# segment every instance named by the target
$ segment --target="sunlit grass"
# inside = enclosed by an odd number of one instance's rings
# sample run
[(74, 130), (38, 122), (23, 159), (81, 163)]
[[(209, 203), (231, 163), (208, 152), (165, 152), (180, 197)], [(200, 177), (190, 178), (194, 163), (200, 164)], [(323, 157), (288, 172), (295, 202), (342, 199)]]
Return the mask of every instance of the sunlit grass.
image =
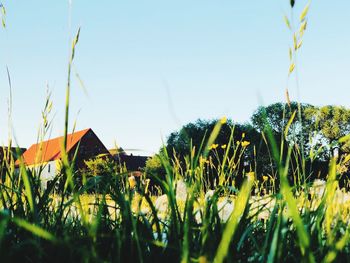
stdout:
[[(247, 181), (237, 193), (228, 190), (236, 183), (225, 179), (236, 169), (230, 164), (232, 156), (242, 154), (237, 150), (228, 154), (229, 149), (242, 143), (243, 139), (237, 143), (231, 137), (226, 145), (224, 154), (220, 156), (213, 145), (216, 138), (213, 132), (209, 142), (202, 152), (191, 151), (192, 164), (181, 170), (177, 161), (165, 156), (162, 162), (167, 172), (166, 179), (154, 178), (160, 181), (164, 196), (160, 196), (146, 190), (142, 184), (139, 190), (130, 187), (127, 173), (111, 175), (109, 185), (104, 192), (92, 193), (89, 184), (83, 185), (73, 192), (65, 187), (63, 193), (55, 193), (53, 189), (41, 189), (41, 184), (30, 170), (23, 168), (16, 172), (13, 162), (3, 164), (6, 179), (1, 183), (0, 250), (7, 260), (11, 260), (17, 257), (11, 251), (21, 251), (27, 258), (26, 242), (34, 242), (38, 257), (34, 256), (34, 260), (45, 261), (54, 255), (47, 248), (60, 249), (63, 243), (66, 247), (61, 256), (68, 257), (68, 261), (78, 260), (97, 261), (122, 261), (127, 257), (137, 261), (164, 260), (170, 257), (177, 261), (201, 261), (276, 262), (288, 260), (295, 261), (332, 261), (341, 253), (347, 253), (349, 246), (347, 225), (350, 219), (350, 194), (337, 186), (337, 167), (342, 164), (331, 163), (327, 182), (319, 180), (300, 184), (303, 188), (292, 186), (282, 180), (278, 183), (287, 185), (262, 191), (269, 186), (276, 184), (274, 176), (264, 176), (262, 181), (257, 181), (254, 172), (246, 172)], [(214, 190), (207, 189), (208, 184), (201, 177), (210, 163), (209, 152), (218, 158), (215, 169), (222, 178)], [(179, 178), (185, 183), (186, 195), (179, 198)], [(161, 211), (157, 203), (159, 198), (163, 198), (165, 210)], [(286, 176), (284, 167), (280, 167), (278, 177)], [(81, 245), (81, 249), (76, 252), (70, 244)], [(288, 168), (289, 154), (283, 163)], [(280, 160), (279, 154), (274, 152), (276, 161)], [(57, 176), (57, 180), (64, 178), (62, 174)], [(220, 129), (221, 122), (217, 122)]]
[[(152, 175), (148, 178), (159, 185), (157, 191), (150, 191), (145, 184), (138, 184), (128, 178), (128, 171), (112, 172), (107, 175), (104, 187), (97, 190), (85, 177), (79, 185), (76, 179), (81, 176), (75, 168), (75, 157), (69, 158), (66, 151), (69, 117), (71, 81), (71, 70), (74, 60), (75, 49), (79, 39), (80, 29), (73, 41), (69, 60), (66, 90), (64, 133), (62, 144), (62, 171), (54, 178), (52, 186), (43, 189), (40, 182), (42, 169), (28, 169), (20, 158), (20, 165), (16, 167), (9, 149), (4, 151), (5, 159), (1, 160), (0, 205), (0, 262), (218, 262), (315, 262), (350, 261), (350, 245), (348, 225), (350, 221), (350, 193), (339, 187), (338, 180), (350, 157), (339, 160), (331, 158), (327, 177), (322, 180), (310, 181), (312, 172), (305, 169), (306, 156), (302, 145), (288, 143), (287, 136), (294, 119), (298, 118), (302, 124), (300, 105), (285, 122), (279, 145), (270, 127), (266, 125), (261, 133), (264, 142), (268, 147), (272, 169), (258, 180), (255, 169), (248, 167), (239, 171), (247, 147), (254, 147), (254, 158), (256, 158), (256, 148), (243, 134), (237, 141), (234, 136), (235, 127), (231, 126), (231, 134), (223, 145), (215, 141), (228, 118), (222, 117), (203, 139), (199, 147), (189, 147), (188, 155), (180, 157), (174, 152), (168, 152), (165, 146), (159, 158), (165, 173)], [(297, 71), (296, 55), (302, 44), (309, 3), (300, 14), (298, 33), (293, 27), (292, 21), (285, 17), (286, 24), (293, 34), (293, 47), (290, 51), (289, 77)], [(50, 129), (49, 115), (52, 106), (49, 94), (42, 114), (43, 120), (38, 137), (38, 143), (42, 142)], [(5, 10), (2, 6), (2, 22), (5, 27)], [(218, 179), (207, 178), (208, 170)], [(339, 142), (346, 142), (350, 137), (344, 136)], [(244, 178), (242, 185), (238, 181), (238, 175)], [(291, 104), (287, 90), (287, 104)]]

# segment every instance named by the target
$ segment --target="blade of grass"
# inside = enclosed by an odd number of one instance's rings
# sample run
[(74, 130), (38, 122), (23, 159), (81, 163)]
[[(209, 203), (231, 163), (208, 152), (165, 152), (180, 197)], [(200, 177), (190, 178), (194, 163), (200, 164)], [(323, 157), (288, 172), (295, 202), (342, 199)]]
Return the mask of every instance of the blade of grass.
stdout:
[(235, 203), (234, 209), (225, 228), (214, 259), (214, 263), (222, 263), (226, 257), (229, 250), (229, 248), (232, 239), (239, 224), (242, 215), (247, 206), (250, 195), (251, 190), (254, 183), (254, 177), (248, 175), (247, 179), (242, 186)]
[(24, 229), (41, 238), (51, 241), (56, 241), (56, 239), (54, 235), (42, 228), (36, 225), (32, 224), (25, 220), (20, 218), (15, 217), (11, 219), (16, 225)]

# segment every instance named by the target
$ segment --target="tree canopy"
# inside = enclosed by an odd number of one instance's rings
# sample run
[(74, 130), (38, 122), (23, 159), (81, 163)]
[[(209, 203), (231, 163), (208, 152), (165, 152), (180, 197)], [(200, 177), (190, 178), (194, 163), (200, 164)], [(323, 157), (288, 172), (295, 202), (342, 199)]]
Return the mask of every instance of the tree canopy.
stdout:
[[(278, 145), (284, 141), (288, 146), (295, 147), (299, 152), (303, 148), (306, 161), (311, 165), (314, 161), (327, 162), (332, 155), (335, 147), (340, 150), (336, 153), (340, 155), (350, 152), (350, 141), (340, 145), (339, 139), (350, 133), (350, 110), (340, 106), (325, 106), (319, 107), (304, 103), (290, 102), (292, 103), (275, 103), (265, 107), (261, 106), (255, 111), (251, 117), (251, 123), (240, 124), (229, 120), (222, 127), (215, 142), (219, 154), (225, 152), (225, 148), (231, 135), (233, 128), (233, 142), (239, 142), (243, 139), (249, 143), (249, 147), (246, 147), (244, 156), (245, 164), (249, 165), (256, 172), (258, 177), (264, 175), (269, 174), (274, 169), (264, 133), (269, 125)], [(169, 157), (175, 154), (177, 158), (182, 159), (189, 155), (194, 148), (197, 153), (201, 146), (204, 147), (218, 120), (206, 120), (198, 119), (197, 121), (184, 125), (180, 130), (172, 132), (167, 139), (166, 147)], [(286, 151), (288, 147), (283, 149), (279, 149)]]

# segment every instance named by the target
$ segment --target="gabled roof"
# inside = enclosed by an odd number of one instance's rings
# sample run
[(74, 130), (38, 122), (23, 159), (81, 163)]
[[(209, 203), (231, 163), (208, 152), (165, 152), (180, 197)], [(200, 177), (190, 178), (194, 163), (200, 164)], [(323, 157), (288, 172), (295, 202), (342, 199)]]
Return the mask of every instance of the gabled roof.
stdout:
[[(41, 142), (37, 144), (33, 144), (28, 150), (24, 152), (23, 156), (24, 163), (27, 165), (31, 165), (43, 163), (51, 161), (61, 159), (61, 147), (63, 143), (63, 136), (56, 138)], [(81, 140), (83, 136), (87, 134), (91, 130), (90, 128), (84, 130), (75, 132), (67, 135), (67, 153)], [(19, 160), (17, 160), (16, 164), (19, 164)]]

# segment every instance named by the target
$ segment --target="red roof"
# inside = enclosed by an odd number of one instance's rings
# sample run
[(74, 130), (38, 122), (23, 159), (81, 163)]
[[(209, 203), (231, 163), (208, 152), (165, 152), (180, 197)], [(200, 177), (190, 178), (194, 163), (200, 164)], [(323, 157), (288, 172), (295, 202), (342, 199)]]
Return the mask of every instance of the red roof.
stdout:
[[(38, 164), (51, 161), (61, 159), (61, 149), (63, 142), (63, 136), (41, 142), (37, 144), (32, 145), (22, 156), (25, 164), (28, 165)], [(75, 132), (67, 135), (67, 153), (76, 145), (87, 132), (91, 130), (90, 128), (84, 130)], [(19, 164), (20, 160), (16, 160), (16, 164)]]

